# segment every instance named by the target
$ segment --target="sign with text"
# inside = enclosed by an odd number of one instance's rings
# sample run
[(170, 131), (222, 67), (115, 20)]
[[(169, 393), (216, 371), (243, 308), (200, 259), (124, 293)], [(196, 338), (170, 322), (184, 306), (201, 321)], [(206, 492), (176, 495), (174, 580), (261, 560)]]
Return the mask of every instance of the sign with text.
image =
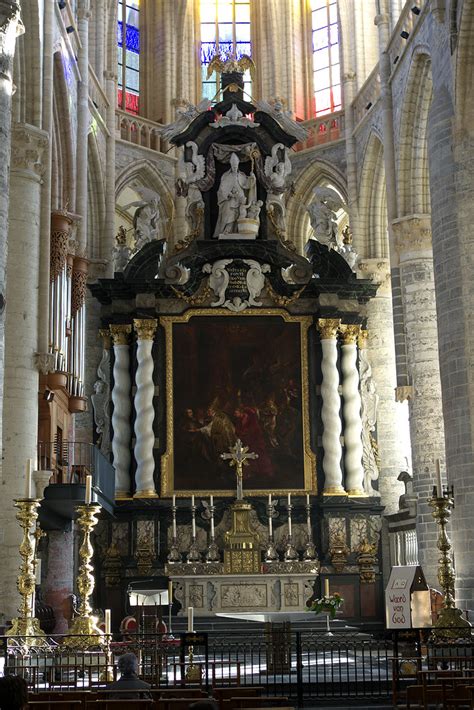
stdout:
[(420, 566), (395, 566), (392, 570), (385, 594), (386, 612), (386, 625), (388, 629), (403, 629), (427, 627), (431, 626), (431, 616), (430, 593)]

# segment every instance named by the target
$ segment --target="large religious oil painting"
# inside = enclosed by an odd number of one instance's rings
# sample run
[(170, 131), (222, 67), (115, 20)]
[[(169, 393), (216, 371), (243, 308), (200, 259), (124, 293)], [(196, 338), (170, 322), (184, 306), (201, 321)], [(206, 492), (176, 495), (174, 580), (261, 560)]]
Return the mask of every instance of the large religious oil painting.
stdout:
[(311, 322), (309, 317), (291, 316), (284, 311), (273, 309), (255, 311), (249, 310), (237, 315), (225, 310), (196, 309), (179, 316), (161, 318), (166, 334), (167, 404), (167, 450), (162, 459), (162, 495), (188, 496), (192, 493), (226, 495), (235, 495), (236, 485), (235, 468), (229, 466), (229, 461), (221, 458), (239, 440), (259, 457), (244, 466), (243, 486), (245, 495), (266, 495), (270, 492), (315, 491), (315, 457), (310, 448), (307, 358), (307, 330)]

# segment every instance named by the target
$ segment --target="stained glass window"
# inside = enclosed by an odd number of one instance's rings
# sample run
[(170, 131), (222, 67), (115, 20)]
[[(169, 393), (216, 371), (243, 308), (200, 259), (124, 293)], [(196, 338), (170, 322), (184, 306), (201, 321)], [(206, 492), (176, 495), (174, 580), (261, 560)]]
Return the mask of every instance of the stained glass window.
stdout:
[(341, 91), (338, 18), (336, 0), (311, 0), (313, 69), (314, 107), (314, 114), (318, 116), (341, 110)]
[(118, 71), (118, 107), (129, 112), (138, 114), (139, 100), (139, 63), (140, 41), (139, 16), (139, 0), (118, 0), (117, 47)]
[[(219, 89), (219, 75), (215, 72), (207, 79), (207, 66), (217, 50), (223, 55), (229, 52), (234, 52), (238, 58), (244, 54), (251, 56), (250, 14), (250, 0), (200, 0), (201, 40), (202, 88), (202, 96), (210, 99), (214, 98)], [(244, 89), (248, 98), (251, 94), (251, 81), (249, 71), (244, 74)]]

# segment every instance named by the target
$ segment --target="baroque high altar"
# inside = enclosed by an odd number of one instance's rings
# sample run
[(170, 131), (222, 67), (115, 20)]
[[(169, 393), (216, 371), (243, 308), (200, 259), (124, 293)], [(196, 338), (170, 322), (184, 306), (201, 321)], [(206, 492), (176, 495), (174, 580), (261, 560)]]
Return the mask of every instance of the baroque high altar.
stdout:
[[(149, 189), (135, 208), (133, 249), (119, 232), (115, 253), (115, 275), (89, 287), (101, 306), (103, 349), (93, 402), (97, 443), (112, 459), (116, 474), (115, 521), (102, 523), (97, 536), (98, 606), (112, 606), (114, 618), (125, 616), (128, 584), (145, 579), (150, 588), (164, 588), (170, 576), (182, 614), (191, 605), (198, 616), (220, 612), (301, 611), (312, 596), (321, 594), (321, 580), (330, 579), (330, 588), (344, 596), (344, 619), (374, 621), (382, 618), (381, 555), (381, 508), (378, 490), (377, 398), (366, 347), (365, 308), (377, 289), (370, 281), (355, 278), (355, 258), (347, 231), (343, 239), (338, 228), (339, 197), (334, 190), (320, 186), (307, 210), (313, 232), (304, 256), (297, 253), (285, 206), (292, 185), (290, 148), (306, 134), (279, 99), (249, 103), (243, 93), (243, 68), (230, 59), (222, 68), (221, 101), (194, 106), (178, 101), (175, 122), (163, 129), (163, 136), (176, 150), (179, 162), (175, 201), (176, 221), (182, 226), (182, 236), (171, 245), (159, 220), (159, 197)], [(241, 467), (240, 489), (235, 501), (235, 468)]]

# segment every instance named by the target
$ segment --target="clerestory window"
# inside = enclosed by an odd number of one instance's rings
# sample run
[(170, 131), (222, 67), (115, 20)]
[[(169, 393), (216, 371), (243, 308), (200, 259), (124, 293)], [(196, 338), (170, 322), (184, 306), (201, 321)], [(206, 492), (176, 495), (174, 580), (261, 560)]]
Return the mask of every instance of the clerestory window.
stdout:
[[(207, 80), (207, 66), (217, 51), (222, 55), (229, 53), (235, 53), (238, 58), (245, 54), (251, 56), (251, 45), (250, 0), (200, 0), (201, 55), (202, 73), (202, 96), (213, 100), (219, 89), (219, 75), (215, 71)], [(251, 80), (248, 70), (244, 75), (244, 89), (247, 95), (251, 95)]]
[(139, 108), (139, 64), (140, 42), (139, 13), (139, 0), (118, 0), (117, 46), (118, 72), (118, 107), (131, 113), (138, 114)]
[(314, 116), (319, 116), (341, 110), (341, 85), (338, 17), (336, 0), (310, 0), (311, 14), (312, 38), (313, 68)]

